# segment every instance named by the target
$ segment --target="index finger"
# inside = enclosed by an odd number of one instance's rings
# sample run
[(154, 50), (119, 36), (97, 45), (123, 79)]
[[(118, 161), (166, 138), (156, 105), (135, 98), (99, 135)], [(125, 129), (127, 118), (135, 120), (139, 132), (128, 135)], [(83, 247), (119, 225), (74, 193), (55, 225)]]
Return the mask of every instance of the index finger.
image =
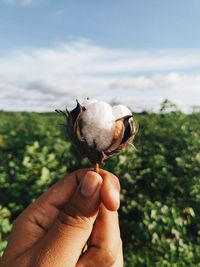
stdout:
[(107, 209), (111, 211), (115, 211), (118, 210), (120, 203), (120, 186), (119, 179), (113, 174), (107, 171), (101, 169), (100, 172), (101, 177), (102, 175), (103, 183), (101, 193), (101, 198), (104, 205)]
[[(87, 266), (94, 266), (94, 262), (96, 267), (103, 266), (112, 266), (117, 260), (119, 253), (120, 255), (121, 243), (120, 232), (118, 218), (118, 212), (112, 212), (108, 210), (102, 205), (100, 209), (99, 214), (95, 222), (94, 226), (93, 231), (89, 240), (88, 245), (88, 249), (84, 252), (80, 258), (76, 267)], [(123, 259), (118, 259), (121, 261)], [(119, 256), (122, 258), (122, 255)], [(123, 265), (118, 265), (121, 266)]]

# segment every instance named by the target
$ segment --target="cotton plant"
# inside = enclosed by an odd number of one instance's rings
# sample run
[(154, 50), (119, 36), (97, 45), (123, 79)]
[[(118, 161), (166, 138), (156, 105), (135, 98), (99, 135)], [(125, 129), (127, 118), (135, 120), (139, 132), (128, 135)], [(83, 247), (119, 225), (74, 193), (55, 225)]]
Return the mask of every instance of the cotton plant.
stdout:
[(103, 163), (103, 161), (124, 149), (131, 144), (138, 130), (138, 125), (131, 112), (125, 105), (116, 105), (112, 106), (106, 102), (94, 100), (86, 100), (80, 104), (77, 100), (77, 106), (71, 111), (65, 110), (67, 111), (56, 110), (56, 112), (65, 116), (67, 121), (66, 127), (69, 138), (83, 156), (88, 158), (95, 167), (95, 171), (99, 173), (99, 165)]

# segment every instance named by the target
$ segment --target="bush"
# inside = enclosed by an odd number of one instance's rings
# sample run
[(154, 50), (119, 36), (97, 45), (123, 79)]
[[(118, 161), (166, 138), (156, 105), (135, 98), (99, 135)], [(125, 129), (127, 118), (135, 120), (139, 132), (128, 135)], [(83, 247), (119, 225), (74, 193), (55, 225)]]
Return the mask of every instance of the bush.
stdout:
[(0, 204), (0, 257), (7, 244), (7, 236), (11, 229), (11, 225), (9, 220), (10, 216), (11, 215), (9, 210), (7, 208), (3, 208)]
[[(114, 173), (120, 178), (122, 189), (121, 199), (120, 220), (126, 258), (126, 266), (140, 266), (144, 267), (167, 266), (181, 267), (188, 266), (200, 266), (200, 222), (199, 218), (200, 208), (200, 113), (186, 115), (177, 110), (166, 113), (162, 105), (162, 112), (158, 114), (137, 114), (136, 118), (139, 122), (140, 128), (135, 144), (137, 151), (131, 146), (124, 152), (108, 160), (103, 167)], [(23, 209), (43, 192), (46, 188), (66, 174), (78, 168), (88, 166), (87, 160), (80, 161), (76, 151), (66, 139), (62, 124), (64, 121), (56, 114), (16, 113), (0, 112), (0, 173), (0, 238), (1, 242), (0, 251), (2, 252), (5, 246), (7, 234), (10, 230), (10, 224)]]

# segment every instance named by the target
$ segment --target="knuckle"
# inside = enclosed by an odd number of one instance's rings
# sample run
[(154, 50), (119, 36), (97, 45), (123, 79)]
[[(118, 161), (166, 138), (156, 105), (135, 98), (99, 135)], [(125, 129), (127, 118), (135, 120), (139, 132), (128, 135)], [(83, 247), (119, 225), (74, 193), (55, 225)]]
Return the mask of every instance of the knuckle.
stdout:
[(122, 241), (120, 237), (119, 239), (119, 243), (117, 247), (119, 248), (117, 250), (115, 246), (101, 247), (97, 248), (97, 250), (95, 252), (95, 262), (98, 262), (99, 266), (106, 267), (108, 267), (115, 266), (115, 262), (116, 263), (119, 251), (120, 250), (122, 249)]
[(116, 260), (116, 258), (114, 254), (111, 250), (104, 250), (102, 257), (103, 258), (105, 263), (106, 263), (108, 267), (112, 266), (115, 262)]
[(101, 248), (96, 254), (96, 257), (95, 262), (96, 262), (100, 265), (98, 266), (106, 267), (110, 267), (114, 264), (116, 260), (116, 256), (114, 254), (112, 250), (108, 249)]
[(63, 225), (70, 227), (78, 228), (84, 230), (91, 230), (92, 226), (92, 224), (90, 218), (87, 217), (82, 214), (73, 203), (70, 203), (60, 212), (58, 220)]

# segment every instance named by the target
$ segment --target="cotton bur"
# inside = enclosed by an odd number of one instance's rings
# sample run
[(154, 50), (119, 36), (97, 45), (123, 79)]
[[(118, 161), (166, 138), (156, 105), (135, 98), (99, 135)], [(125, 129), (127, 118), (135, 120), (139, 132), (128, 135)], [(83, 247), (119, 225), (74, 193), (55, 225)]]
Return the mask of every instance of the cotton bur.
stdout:
[(83, 157), (88, 157), (91, 163), (95, 165), (95, 171), (99, 172), (99, 164), (102, 164), (104, 160), (126, 148), (130, 144), (131, 144), (138, 130), (138, 125), (131, 112), (125, 105), (116, 105), (112, 106), (106, 102), (94, 100), (87, 100), (80, 104), (77, 100), (77, 106), (71, 111), (65, 110), (67, 111), (56, 110), (56, 112), (65, 116), (67, 121), (66, 128), (69, 137)]

